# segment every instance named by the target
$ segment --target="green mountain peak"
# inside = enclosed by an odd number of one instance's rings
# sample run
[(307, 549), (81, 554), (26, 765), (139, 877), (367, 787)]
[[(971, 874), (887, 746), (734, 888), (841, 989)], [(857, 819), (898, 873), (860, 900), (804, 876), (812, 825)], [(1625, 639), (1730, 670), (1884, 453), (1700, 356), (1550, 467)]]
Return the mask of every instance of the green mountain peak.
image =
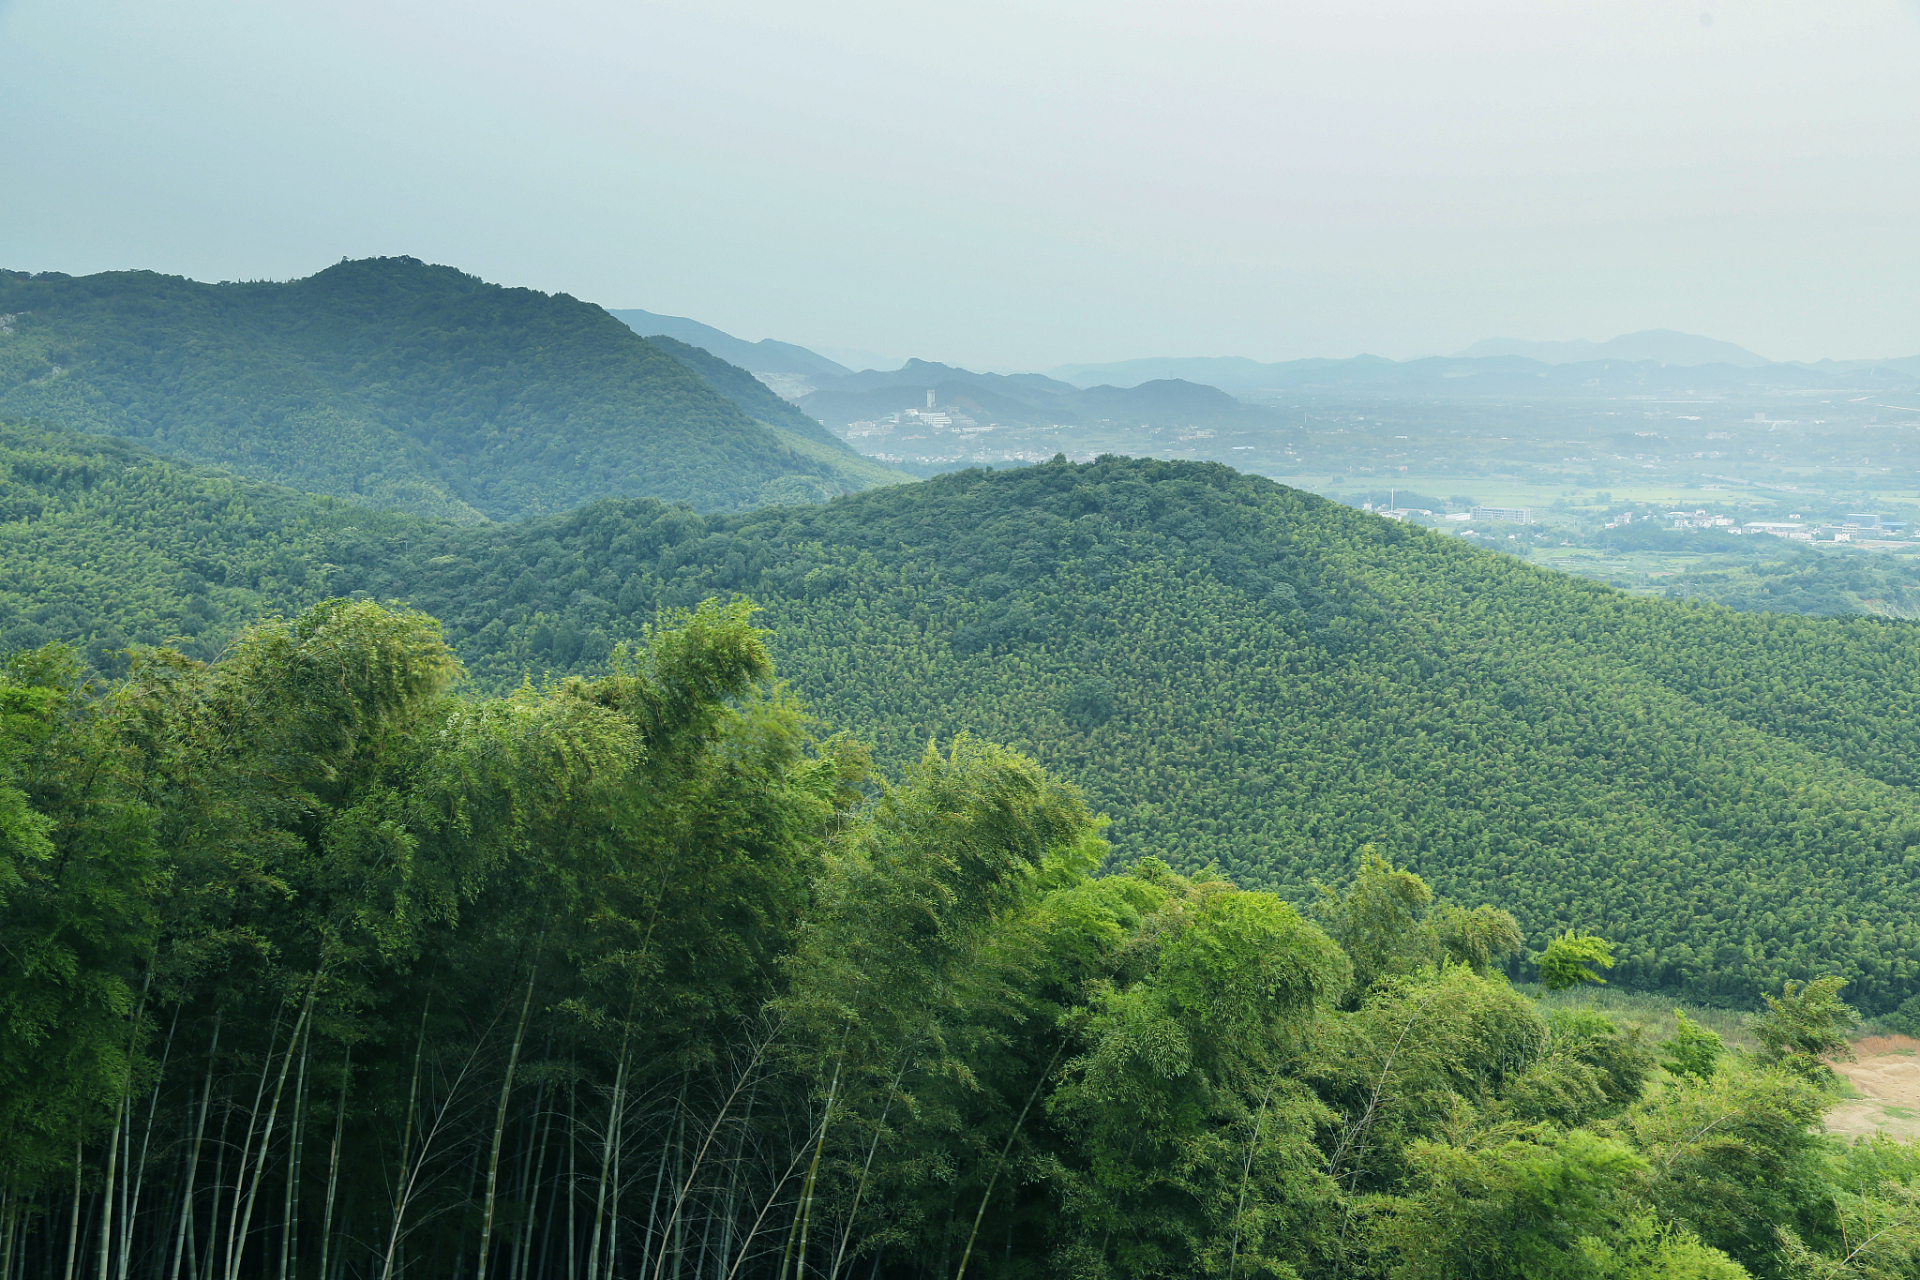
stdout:
[(715, 511), (806, 495), (821, 498), (900, 478), (817, 433), (759, 420), (701, 375), (598, 308), (567, 295), (493, 285), (454, 268), (395, 257), (345, 261), (297, 281), (208, 284), (139, 270), (65, 279), (0, 272), (0, 313), (14, 317), (0, 338), (0, 413), (139, 441), (163, 454), (374, 506), (471, 523), (552, 514), (606, 496), (649, 496)]

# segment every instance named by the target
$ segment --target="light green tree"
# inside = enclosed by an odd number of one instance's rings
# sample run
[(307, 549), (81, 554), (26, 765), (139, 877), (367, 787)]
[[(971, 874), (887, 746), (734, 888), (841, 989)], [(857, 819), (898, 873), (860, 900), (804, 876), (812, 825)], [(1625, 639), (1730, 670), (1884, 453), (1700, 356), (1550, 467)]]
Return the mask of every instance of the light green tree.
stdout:
[(1565, 933), (1551, 939), (1538, 960), (1542, 984), (1550, 991), (1563, 990), (1589, 983), (1604, 984), (1606, 979), (1589, 966), (1613, 967), (1612, 946), (1608, 941), (1595, 935), (1568, 929)]
[(1858, 1022), (1858, 1014), (1838, 997), (1847, 980), (1841, 977), (1826, 977), (1803, 983), (1787, 979), (1779, 996), (1765, 995), (1766, 1012), (1749, 1017), (1749, 1027), (1761, 1046), (1760, 1059), (1811, 1079), (1831, 1079), (1832, 1071), (1825, 1061), (1829, 1057), (1851, 1058), (1847, 1034)]
[(1711, 1029), (1695, 1023), (1681, 1010), (1675, 1008), (1676, 1031), (1673, 1037), (1661, 1042), (1658, 1047), (1664, 1055), (1659, 1064), (1673, 1076), (1688, 1076), (1704, 1080), (1711, 1077), (1724, 1050), (1724, 1043), (1721, 1037)]

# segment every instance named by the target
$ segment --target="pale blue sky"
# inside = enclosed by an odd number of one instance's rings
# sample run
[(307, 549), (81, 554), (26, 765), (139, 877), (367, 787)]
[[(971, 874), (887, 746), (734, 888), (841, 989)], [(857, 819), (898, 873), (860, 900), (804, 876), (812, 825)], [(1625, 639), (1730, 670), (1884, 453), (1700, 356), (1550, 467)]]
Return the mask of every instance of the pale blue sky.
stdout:
[(138, 265), (207, 279), (303, 276), (341, 257), (400, 252), (457, 265), (492, 280), (697, 318), (739, 334), (1008, 368), (1153, 355), (1411, 355), (1454, 350), (1484, 336), (1597, 339), (1654, 326), (1711, 334), (1781, 359), (1920, 353), (1920, 11), (1913, 0), (1285, 0), (872, 2), (549, 0), (539, 5), (425, 0), (0, 0), (0, 267), (77, 273)]

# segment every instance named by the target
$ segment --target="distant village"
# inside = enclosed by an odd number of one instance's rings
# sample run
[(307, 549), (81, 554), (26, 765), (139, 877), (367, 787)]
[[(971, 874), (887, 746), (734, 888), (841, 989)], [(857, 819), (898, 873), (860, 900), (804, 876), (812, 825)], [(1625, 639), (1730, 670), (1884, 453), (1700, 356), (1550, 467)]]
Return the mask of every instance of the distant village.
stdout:
[(956, 407), (936, 408), (936, 392), (928, 390), (925, 408), (911, 408), (879, 418), (850, 422), (845, 429), (845, 438), (852, 439), (893, 437), (899, 441), (923, 440), (951, 432), (963, 437), (980, 435), (994, 430), (997, 424), (982, 424)]
[[(1019, 442), (995, 449), (982, 437), (1001, 428), (1001, 423), (983, 423), (956, 406), (938, 407), (935, 392), (928, 390), (924, 407), (911, 408), (871, 419), (850, 422), (838, 433), (863, 453), (882, 462), (923, 461), (1021, 462), (1042, 463), (1060, 451)], [(1075, 454), (1073, 461), (1091, 461), (1092, 453)], [(1025, 424), (1020, 424), (1022, 435), (1035, 429)]]

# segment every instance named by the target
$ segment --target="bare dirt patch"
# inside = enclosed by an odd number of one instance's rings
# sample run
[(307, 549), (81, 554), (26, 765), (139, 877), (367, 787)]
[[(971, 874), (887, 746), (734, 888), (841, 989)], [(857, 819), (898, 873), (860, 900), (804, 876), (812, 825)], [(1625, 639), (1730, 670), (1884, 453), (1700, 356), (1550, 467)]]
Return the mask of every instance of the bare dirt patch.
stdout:
[(1899, 1139), (1920, 1138), (1920, 1040), (1898, 1034), (1864, 1037), (1853, 1044), (1856, 1062), (1833, 1062), (1833, 1069), (1862, 1097), (1839, 1101), (1829, 1112), (1825, 1123), (1829, 1132), (1863, 1137), (1880, 1131)]

